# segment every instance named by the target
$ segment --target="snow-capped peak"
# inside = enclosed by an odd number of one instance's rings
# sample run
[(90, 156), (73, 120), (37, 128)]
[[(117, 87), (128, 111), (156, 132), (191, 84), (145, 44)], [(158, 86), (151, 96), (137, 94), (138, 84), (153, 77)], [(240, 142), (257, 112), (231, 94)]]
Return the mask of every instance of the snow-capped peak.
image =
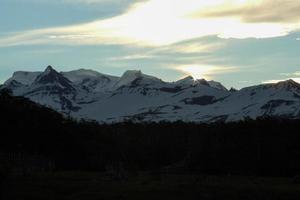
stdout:
[(227, 91), (227, 88), (223, 86), (220, 82), (212, 81), (207, 81), (210, 86), (216, 89)]
[(149, 84), (153, 83), (162, 82), (162, 80), (157, 78), (156, 77), (144, 74), (139, 70), (129, 70), (125, 72), (117, 82), (115, 85), (115, 88), (119, 88), (119, 87), (131, 85), (134, 82), (138, 80), (143, 84)]
[(176, 86), (189, 86), (193, 85), (195, 81), (193, 77), (192, 76), (188, 76), (175, 82)]
[(84, 69), (78, 69), (80, 70), (75, 70), (67, 72), (62, 72), (63, 75), (70, 80), (75, 83), (82, 83), (82, 82), (87, 80), (88, 79), (94, 80), (97, 79), (108, 79), (114, 81), (116, 81), (120, 78), (118, 77), (109, 75), (100, 73), (96, 71), (92, 70)]
[(97, 92), (110, 91), (113, 86), (119, 79), (119, 77), (103, 74), (93, 70), (79, 69), (80, 70), (76, 70), (68, 72), (61, 72), (64, 76), (74, 83), (78, 85), (84, 86), (95, 92)]
[(124, 73), (121, 77), (119, 82), (124, 84), (124, 85), (133, 81), (138, 78), (141, 78), (143, 75), (141, 71), (139, 70), (129, 70), (125, 72)]
[(4, 84), (4, 85), (8, 85), (10, 82), (15, 81), (16, 81), (24, 85), (29, 85), (33, 83), (37, 76), (41, 74), (41, 72), (30, 72), (20, 71), (16, 71), (18, 72), (14, 72), (12, 77), (7, 80)]

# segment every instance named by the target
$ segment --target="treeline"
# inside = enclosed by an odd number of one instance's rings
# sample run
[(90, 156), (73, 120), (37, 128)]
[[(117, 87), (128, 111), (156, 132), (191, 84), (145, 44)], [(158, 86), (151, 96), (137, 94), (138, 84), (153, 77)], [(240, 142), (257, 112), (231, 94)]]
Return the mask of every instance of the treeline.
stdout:
[(270, 119), (266, 118), (233, 123), (200, 124), (179, 122), (171, 123), (165, 122), (157, 123), (137, 124), (129, 122), (110, 125), (100, 125), (95, 122), (77, 121), (65, 118), (60, 114), (50, 109), (39, 105), (21, 97), (12, 97), (8, 91), (0, 91), (0, 119), (1, 123), (0, 144), (0, 153), (6, 154), (13, 153), (20, 153), (28, 155), (38, 155), (55, 162), (56, 170), (91, 170), (102, 171), (122, 165), (125, 170), (132, 171), (150, 170), (155, 171), (192, 173), (226, 174), (281, 176), (293, 176), (300, 175), (300, 120)]

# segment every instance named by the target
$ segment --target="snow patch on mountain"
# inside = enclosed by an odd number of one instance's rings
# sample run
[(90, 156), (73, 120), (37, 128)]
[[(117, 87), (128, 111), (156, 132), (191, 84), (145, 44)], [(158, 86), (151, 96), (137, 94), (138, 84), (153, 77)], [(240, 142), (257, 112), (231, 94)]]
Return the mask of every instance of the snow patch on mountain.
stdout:
[(16, 71), (18, 72), (14, 72), (12, 77), (7, 80), (4, 84), (4, 85), (8, 85), (9, 84), (13, 81), (19, 82), (20, 83), (24, 85), (28, 85), (32, 84), (34, 80), (35, 80), (37, 76), (38, 76), (43, 72), (30, 72), (20, 71)]
[(158, 83), (162, 83), (163, 81), (153, 76), (151, 76), (144, 74), (139, 70), (129, 70), (124, 73), (114, 86), (114, 88), (119, 88), (123, 86), (128, 86), (136, 84), (145, 85), (153, 84)]
[(62, 72), (62, 76), (63, 75), (74, 83), (83, 86), (87, 89), (91, 89), (94, 92), (103, 92), (107, 90), (111, 90), (112, 88), (116, 83), (119, 79), (119, 77), (103, 74), (92, 70), (78, 69), (80, 70), (76, 70), (68, 72)]

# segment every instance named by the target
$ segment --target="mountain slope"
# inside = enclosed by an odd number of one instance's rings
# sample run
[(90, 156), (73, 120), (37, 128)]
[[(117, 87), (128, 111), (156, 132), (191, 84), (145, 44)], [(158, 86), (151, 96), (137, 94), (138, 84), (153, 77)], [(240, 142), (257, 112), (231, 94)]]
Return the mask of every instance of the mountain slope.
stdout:
[(147, 121), (174, 121), (178, 120), (200, 122), (231, 121), (238, 121), (247, 118), (255, 119), (262, 116), (270, 116), (287, 118), (291, 119), (300, 118), (300, 85), (292, 80), (283, 81), (276, 84), (264, 84), (241, 89), (242, 90), (227, 90), (221, 83), (213, 81), (208, 81), (203, 79), (195, 80), (190, 76), (175, 82), (165, 82), (158, 78), (144, 74), (141, 71), (133, 70), (126, 71), (121, 77), (117, 77), (103, 74), (90, 70), (86, 70), (82, 69), (69, 72), (57, 72), (49, 65), (44, 72), (16, 72), (9, 80), (5, 82), (4, 87), (12, 90), (14, 95), (26, 97), (40, 104), (45, 105), (65, 114), (78, 118), (91, 119), (106, 123), (117, 122), (126, 120)]
[(110, 89), (111, 88), (115, 85), (119, 78), (118, 77), (102, 74), (98, 72), (91, 70), (79, 69), (81, 70), (76, 70), (68, 72), (62, 72), (63, 77), (64, 76), (74, 83), (77, 84), (84, 86), (87, 89), (91, 89), (91, 91), (98, 92), (103, 92)]

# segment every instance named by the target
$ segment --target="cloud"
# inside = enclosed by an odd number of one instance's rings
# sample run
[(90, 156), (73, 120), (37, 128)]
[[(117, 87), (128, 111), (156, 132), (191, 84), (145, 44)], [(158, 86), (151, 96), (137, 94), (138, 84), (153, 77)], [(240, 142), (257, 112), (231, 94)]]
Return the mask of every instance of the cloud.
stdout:
[(300, 71), (296, 71), (298, 72), (293, 73), (293, 75), (298, 76), (300, 76)]
[(124, 4), (136, 2), (148, 1), (146, 0), (133, 0), (135, 1), (129, 0), (59, 0), (67, 3), (77, 3), (94, 4), (104, 3), (115, 4), (122, 4), (126, 3)]
[(103, 3), (114, 2), (112, 3), (118, 2), (122, 2), (122, 0), (62, 0), (63, 2), (70, 3), (81, 3), (92, 4), (99, 3)]
[(281, 73), (281, 75), (286, 76), (300, 76), (300, 71), (297, 71), (293, 73)]
[[(115, 17), (93, 21), (93, 22), (71, 26), (57, 27), (21, 32), (17, 34), (4, 37), (0, 37), (0, 46), (8, 46), (43, 43), (77, 45), (102, 44), (136, 45), (139, 46), (161, 46), (171, 45), (183, 41), (214, 35), (224, 38), (262, 38), (277, 37), (286, 35), (293, 31), (298, 29), (300, 25), (297, 21), (298, 17), (294, 21), (290, 15), (294, 16), (294, 7), (298, 8), (299, 2), (287, 0), (277, 1), (277, 4), (271, 2), (275, 0), (216, 0), (205, 1), (193, 0), (149, 0), (147, 1), (137, 1), (129, 7), (126, 12)], [(94, 3), (99, 2), (105, 2), (108, 0), (75, 0), (78, 2)], [(199, 47), (192, 46), (183, 48), (187, 51), (197, 51)], [(275, 20), (275, 16), (283, 18)]]
[(293, 78), (292, 76), (291, 78), (285, 79), (270, 80), (263, 81), (262, 83), (266, 84), (273, 83), (277, 83), (283, 81), (285, 81), (289, 79), (293, 80), (299, 83), (300, 83), (300, 78), (298, 77), (294, 78), (296, 77)]
[(177, 43), (160, 47), (144, 48), (138, 48), (137, 52), (134, 52), (129, 54), (111, 58), (111, 60), (117, 60), (121, 61), (130, 60), (152, 59), (150, 60), (157, 59), (162, 60), (167, 59), (168, 61), (171, 57), (174, 61), (185, 61), (188, 59), (193, 59), (198, 58), (202, 56), (208, 56), (212, 52), (219, 49), (223, 48), (225, 46), (225, 42), (217, 41), (207, 41), (204, 39), (199, 40), (194, 40)]
[(154, 56), (150, 54), (144, 53), (146, 54), (135, 54), (124, 56), (112, 57), (108, 59), (112, 61), (117, 61), (132, 60), (141, 60), (153, 58)]
[[(130, 0), (50, 0), (52, 1), (46, 0), (15, 0), (15, 1), (39, 3), (47, 3), (52, 4), (50, 3), (60, 4), (64, 3), (71, 4), (85, 4), (89, 5), (89, 4), (93, 5), (98, 4), (123, 4), (132, 3), (132, 1)], [(139, 1), (143, 1), (141, 0), (136, 0)], [(8, 0), (11, 1), (13, 0)]]
[(184, 54), (194, 54), (207, 52), (211, 52), (215, 50), (219, 49), (225, 46), (225, 42), (215, 42), (209, 41), (209, 42), (201, 40), (202, 41), (197, 41), (192, 40), (194, 41), (183, 42), (174, 44), (163, 48), (163, 50), (171, 52), (179, 53)]
[(213, 18), (228, 17), (236, 17), (240, 18), (243, 22), (252, 23), (299, 23), (300, 19), (299, 11), (300, 9), (300, 1), (290, 0), (260, 0), (238, 1), (236, 0), (235, 3), (230, 6), (224, 6), (222, 7), (218, 6), (209, 8), (205, 11), (202, 10), (194, 14), (195, 17), (209, 17)]
[(282, 79), (268, 80), (262, 82), (264, 83), (276, 83), (282, 81), (284, 81), (290, 79), (295, 81), (299, 83), (300, 83), (300, 71), (295, 71), (297, 72), (289, 73), (281, 73), (280, 75), (287, 77), (287, 78)]

